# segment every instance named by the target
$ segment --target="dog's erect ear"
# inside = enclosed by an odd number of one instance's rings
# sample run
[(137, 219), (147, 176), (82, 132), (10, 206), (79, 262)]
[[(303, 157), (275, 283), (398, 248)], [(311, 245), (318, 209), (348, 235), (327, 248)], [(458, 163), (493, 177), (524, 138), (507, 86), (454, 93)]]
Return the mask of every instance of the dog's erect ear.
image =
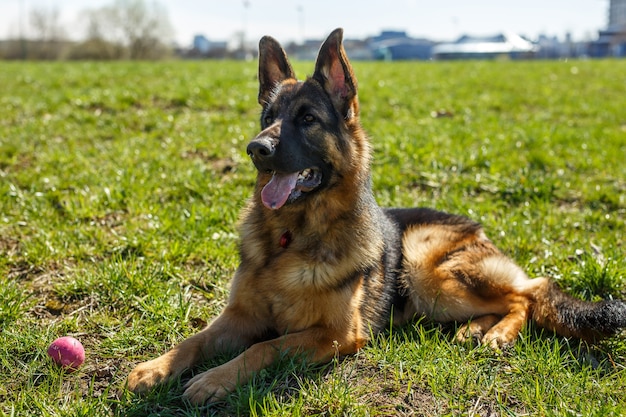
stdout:
[(273, 38), (269, 36), (264, 36), (259, 43), (259, 70), (258, 75), (260, 84), (259, 89), (258, 102), (263, 106), (268, 102), (272, 92), (278, 84), (286, 79), (295, 78), (295, 74), (281, 45)]
[(357, 92), (357, 82), (342, 43), (343, 37), (343, 29), (339, 28), (331, 33), (321, 47), (317, 59), (313, 78), (320, 82), (331, 98), (335, 106), (346, 119), (350, 118), (358, 114), (358, 103), (356, 98)]

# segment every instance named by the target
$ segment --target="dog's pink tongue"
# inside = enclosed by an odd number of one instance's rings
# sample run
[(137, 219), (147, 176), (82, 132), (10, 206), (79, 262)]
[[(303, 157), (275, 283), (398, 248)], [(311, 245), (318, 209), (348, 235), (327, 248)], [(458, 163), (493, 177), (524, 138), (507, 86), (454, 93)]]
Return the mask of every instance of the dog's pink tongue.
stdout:
[(297, 182), (298, 174), (297, 172), (292, 174), (274, 174), (271, 180), (264, 187), (261, 193), (261, 198), (263, 203), (267, 208), (276, 210), (283, 206), (286, 202), (290, 194), (295, 187)]

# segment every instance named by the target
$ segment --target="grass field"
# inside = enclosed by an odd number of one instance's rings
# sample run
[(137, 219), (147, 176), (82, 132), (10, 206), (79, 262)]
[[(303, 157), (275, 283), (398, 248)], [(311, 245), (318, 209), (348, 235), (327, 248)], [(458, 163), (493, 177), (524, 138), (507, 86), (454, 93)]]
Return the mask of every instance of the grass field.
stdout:
[[(254, 169), (245, 154), (246, 143), (256, 133), (258, 117), (256, 63), (224, 62), (116, 63), (2, 63), (0, 71), (0, 358), (0, 416), (379, 415), (534, 415), (601, 416), (626, 414), (626, 339), (619, 337), (590, 348), (528, 326), (514, 347), (503, 352), (451, 343), (454, 325), (441, 326), (423, 321), (381, 335), (358, 354), (320, 367), (285, 359), (216, 406), (197, 409), (182, 401), (179, 381), (140, 398), (123, 391), (124, 379), (134, 364), (156, 356), (199, 329), (222, 309), (237, 260), (236, 219), (254, 184)], [(626, 296), (626, 61), (405, 63), (357, 63), (363, 123), (375, 146), (374, 187), (381, 206), (428, 206), (469, 216), (482, 222), (493, 240), (533, 276), (550, 276), (569, 292), (587, 300)], [(44, 353), (53, 338), (69, 334), (81, 339), (87, 351), (86, 364), (71, 375), (55, 367)], [(312, 63), (296, 63), (301, 77), (312, 71)]]

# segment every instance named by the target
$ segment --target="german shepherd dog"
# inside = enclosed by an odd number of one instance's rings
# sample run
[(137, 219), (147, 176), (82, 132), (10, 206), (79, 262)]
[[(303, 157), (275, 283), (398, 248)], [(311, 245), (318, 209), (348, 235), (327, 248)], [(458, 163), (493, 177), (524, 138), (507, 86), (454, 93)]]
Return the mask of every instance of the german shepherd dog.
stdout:
[(304, 355), (309, 361), (320, 362), (358, 351), (376, 333), (386, 329), (390, 323), (401, 324), (419, 315), (441, 322), (461, 323), (455, 339), (461, 342), (472, 340), (498, 348), (514, 343), (523, 325), (530, 320), (553, 332), (591, 342), (615, 334), (626, 325), (626, 302), (618, 300), (586, 302), (570, 297), (546, 278), (531, 279), (487, 238), (479, 224), (466, 218), (425, 208), (381, 209), (374, 200), (370, 174), (371, 146), (359, 122), (358, 84), (342, 44), (343, 30), (337, 29), (322, 43), (311, 78), (298, 81), (282, 47), (272, 37), (262, 37), (259, 48), (259, 102), (262, 106), (261, 131), (247, 146), (247, 152), (258, 171), (254, 193), (244, 209), (239, 227), (241, 262), (235, 274), (227, 307), (210, 325), (160, 357), (138, 365), (127, 378), (127, 388), (139, 393), (180, 376), (184, 371), (224, 351), (243, 350), (236, 358), (193, 377), (185, 386), (184, 397), (197, 404), (216, 401), (277, 360), (282, 353)]

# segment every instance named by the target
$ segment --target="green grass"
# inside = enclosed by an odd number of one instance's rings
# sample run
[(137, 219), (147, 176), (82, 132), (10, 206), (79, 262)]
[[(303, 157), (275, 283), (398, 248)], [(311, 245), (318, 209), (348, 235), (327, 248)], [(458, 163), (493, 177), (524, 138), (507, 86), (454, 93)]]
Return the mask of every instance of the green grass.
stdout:
[[(140, 398), (123, 391), (124, 378), (136, 363), (158, 355), (197, 330), (223, 307), (228, 293), (228, 282), (237, 264), (235, 221), (254, 184), (254, 169), (245, 154), (245, 144), (257, 132), (256, 63), (220, 62), (174, 62), (166, 63), (3, 63), (0, 77), (0, 315), (0, 416), (358, 415), (626, 415), (626, 341), (619, 337), (589, 349), (529, 326), (513, 349), (501, 352), (451, 343), (454, 327), (421, 322), (382, 334), (358, 354), (323, 366), (310, 366), (288, 358), (262, 373), (218, 406), (197, 409), (181, 400), (182, 387), (177, 381)], [(374, 187), (381, 206), (428, 206), (470, 216), (484, 224), (491, 238), (533, 276), (550, 276), (570, 292), (585, 299), (626, 297), (626, 262), (624, 258), (626, 198), (626, 61), (548, 62), (356, 63), (364, 128), (370, 133), (375, 150)], [(68, 334), (77, 336), (87, 348), (87, 364), (70, 375), (53, 366), (44, 351), (54, 338)], [(295, 63), (302, 76), (312, 71), (312, 63)]]

